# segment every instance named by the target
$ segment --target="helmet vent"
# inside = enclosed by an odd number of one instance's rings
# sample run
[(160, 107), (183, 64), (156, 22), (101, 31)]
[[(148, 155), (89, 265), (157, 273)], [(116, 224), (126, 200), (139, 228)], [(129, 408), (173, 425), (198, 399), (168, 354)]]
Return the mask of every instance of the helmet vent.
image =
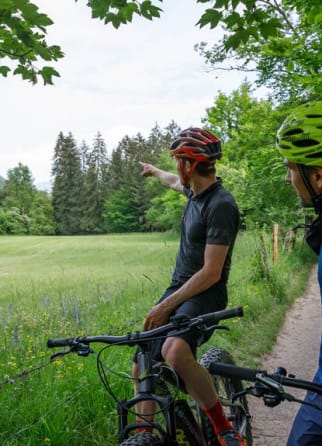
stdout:
[(319, 153), (315, 153), (313, 154), (307, 155), (307, 159), (308, 158), (314, 159), (317, 158), (321, 159), (322, 157), (322, 152), (317, 152)]
[(276, 135), (276, 146), (282, 156), (288, 161), (296, 164), (300, 164), (304, 166), (322, 166), (322, 100), (321, 100), (298, 105), (293, 109), (283, 122)]
[(319, 143), (319, 142), (313, 139), (305, 139), (298, 141), (294, 141), (293, 144), (298, 147), (308, 147), (316, 145), (320, 144)]
[(291, 130), (284, 132), (284, 136), (290, 136), (300, 134), (304, 133), (303, 132), (303, 130), (301, 129), (291, 129)]

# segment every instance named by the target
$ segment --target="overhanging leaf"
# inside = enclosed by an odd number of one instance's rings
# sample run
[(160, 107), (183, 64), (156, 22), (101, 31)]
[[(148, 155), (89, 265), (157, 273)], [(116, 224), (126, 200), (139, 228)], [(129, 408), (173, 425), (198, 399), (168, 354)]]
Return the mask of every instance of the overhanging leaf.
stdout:
[(211, 30), (212, 29), (216, 27), (223, 16), (222, 13), (214, 9), (207, 9), (205, 13), (201, 16), (200, 20), (197, 23), (200, 27), (201, 28), (207, 25), (210, 25)]

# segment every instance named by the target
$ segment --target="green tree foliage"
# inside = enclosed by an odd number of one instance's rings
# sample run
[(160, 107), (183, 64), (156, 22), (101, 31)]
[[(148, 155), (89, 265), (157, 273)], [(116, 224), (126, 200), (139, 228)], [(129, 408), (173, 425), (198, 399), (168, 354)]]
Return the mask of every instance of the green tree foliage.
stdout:
[[(144, 160), (145, 156), (148, 156), (146, 140), (139, 134), (134, 138), (124, 137), (118, 146), (115, 152), (113, 152), (107, 175), (107, 197), (105, 205), (105, 226), (108, 231), (119, 232), (112, 221), (111, 215), (114, 215), (121, 226), (125, 228), (130, 232), (137, 230), (141, 230), (143, 226), (144, 215), (147, 205), (144, 182), (140, 175), (141, 171), (140, 161)], [(120, 208), (124, 209), (124, 222), (119, 217)], [(125, 189), (127, 192), (127, 198), (125, 198)], [(117, 203), (118, 199), (124, 203)], [(129, 220), (128, 226), (124, 223)], [(109, 215), (110, 211), (113, 214)]]
[(275, 139), (276, 131), (284, 117), (285, 111), (276, 109), (270, 100), (256, 99), (252, 97), (249, 84), (245, 83), (238, 89), (232, 92), (229, 96), (219, 92), (213, 106), (207, 109), (207, 116), (203, 121), (209, 130), (213, 131), (222, 137), (224, 142), (223, 151), (224, 155), (222, 160), (218, 164), (218, 173), (223, 176), (224, 184), (228, 189), (232, 191), (238, 202), (248, 227), (270, 225), (274, 222), (279, 222), (288, 227), (294, 220), (294, 215), (298, 205), (294, 191), (283, 180), (285, 172), (282, 161), (275, 147)]
[[(177, 216), (182, 214), (184, 200), (181, 198), (180, 194), (170, 191), (157, 180), (153, 178), (144, 181), (144, 187), (147, 205), (144, 216), (145, 228), (149, 230), (172, 230), (177, 231), (180, 224), (181, 217), (178, 222)], [(163, 130), (156, 126), (152, 129), (147, 141), (148, 147), (148, 153), (143, 161), (153, 163), (163, 170), (175, 172), (176, 170), (174, 161), (169, 155), (169, 147), (170, 143), (181, 130), (179, 126), (172, 120)]]
[(206, 10), (199, 22), (199, 26), (207, 26), (216, 27), (220, 25), (224, 30), (224, 37), (209, 50), (206, 43), (201, 43), (197, 47), (208, 63), (216, 70), (229, 70), (234, 69), (246, 72), (254, 70), (257, 74), (257, 84), (271, 88), (273, 95), (281, 100), (316, 97), (320, 97), (322, 93), (322, 84), (321, 80), (322, 70), (322, 23), (321, 2), (317, 0), (217, 0), (212, 8)]
[(54, 23), (47, 15), (40, 12), (37, 6), (26, 0), (0, 0), (0, 73), (4, 76), (11, 72), (16, 75), (21, 75), (23, 79), (36, 83), (39, 76), (43, 79), (44, 84), (53, 84), (52, 80), (53, 76), (59, 76), (58, 72), (52, 67), (46, 65), (38, 66), (39, 63), (46, 63), (50, 61), (56, 61), (63, 56), (62, 50), (56, 45), (49, 45), (46, 41), (46, 37), (47, 27)]
[[(23, 79), (36, 83), (40, 77), (45, 84), (53, 84), (53, 78), (60, 75), (48, 62), (57, 61), (65, 55), (59, 45), (49, 45), (46, 40), (47, 28), (54, 23), (46, 14), (40, 12), (38, 7), (28, 0), (0, 0), (0, 74), (6, 77), (10, 71), (15, 75), (21, 75)], [(86, 2), (92, 11), (92, 17), (113, 25), (116, 29), (123, 23), (131, 22), (134, 14), (140, 15), (149, 20), (160, 15), (160, 8), (154, 5), (148, 0), (131, 2), (121, 1), (94, 0)], [(39, 66), (42, 62), (47, 64)]]
[(186, 202), (186, 198), (182, 195), (172, 190), (167, 189), (163, 194), (155, 197), (151, 200), (151, 205), (147, 211), (146, 216), (147, 221), (148, 221), (153, 229), (158, 231), (171, 230), (178, 232), (181, 226), (181, 222), (184, 206)]
[(89, 158), (90, 148), (86, 142), (87, 141), (82, 141), (82, 142), (79, 149), (80, 150), (81, 164), (81, 168), (83, 172), (86, 172), (87, 168), (88, 170), (88, 166)]
[[(151, 220), (147, 212), (152, 205), (152, 199), (164, 193), (165, 189), (160, 187), (156, 182), (151, 181), (147, 181), (141, 176), (142, 168), (139, 162), (150, 162), (156, 164), (160, 163), (164, 159), (163, 155), (166, 151), (166, 158), (173, 168), (168, 152), (169, 142), (177, 132), (179, 127), (173, 121), (163, 130), (157, 125), (152, 129), (148, 137), (144, 138), (140, 133), (133, 137), (125, 136), (111, 154), (110, 160), (108, 164), (105, 185), (106, 195), (104, 215), (105, 229), (110, 232), (152, 230), (160, 226), (155, 219)], [(169, 229), (169, 225), (165, 228), (161, 229)]]
[[(196, 0), (205, 5), (205, 10), (197, 24), (201, 27), (208, 26), (213, 29), (222, 28), (225, 36), (209, 50), (204, 42), (198, 46), (199, 50), (214, 69), (233, 69), (258, 72), (258, 85), (266, 85), (273, 89), (273, 94), (280, 98), (291, 98), (321, 96), (322, 92), (321, 78), (322, 56), (321, 50), (322, 24), (321, 1), (316, 0)], [(47, 28), (54, 22), (46, 15), (38, 11), (38, 7), (27, 0), (0, 0), (0, 59), (4, 64), (0, 66), (0, 73), (5, 76), (11, 71), (35, 83), (40, 76), (47, 83), (52, 83), (52, 77), (60, 75), (50, 66), (36, 67), (39, 61), (52, 62), (64, 57), (61, 48), (56, 45), (49, 45), (46, 41)], [(160, 17), (162, 0), (123, 0), (119, 1), (105, 0), (87, 1), (92, 13), (92, 17), (118, 28), (121, 24), (131, 23), (135, 15), (151, 20)], [(14, 69), (6, 63), (7, 59), (18, 65)]]
[(105, 184), (107, 167), (107, 151), (105, 142), (101, 134), (98, 132), (94, 140), (91, 151), (90, 152), (87, 145), (83, 143), (80, 150), (82, 155), (83, 163), (84, 180), (82, 206), (82, 213), (80, 226), (83, 231), (89, 233), (99, 233), (103, 232), (103, 210), (106, 193), (106, 188)]
[(52, 173), (54, 180), (52, 193), (53, 211), (57, 234), (76, 234), (80, 232), (81, 228), (80, 224), (81, 220), (83, 189), (83, 173), (81, 169), (81, 155), (71, 132), (65, 137), (61, 132), (58, 137), (54, 151), (54, 158), (53, 162)]
[(147, 142), (147, 156), (146, 161), (152, 163), (159, 159), (160, 156), (162, 156), (163, 152), (168, 149), (171, 142), (181, 129), (173, 120), (162, 130), (157, 123), (148, 137)]
[(19, 234), (29, 234), (30, 222), (30, 218), (25, 214), (21, 214), (17, 208), (12, 207), (7, 209), (0, 207), (0, 234), (10, 234), (14, 235)]
[(128, 188), (124, 186), (122, 186), (106, 201), (104, 209), (105, 224), (107, 232), (135, 232), (140, 231), (140, 219), (139, 210), (137, 209), (133, 194), (131, 194)]
[[(220, 137), (223, 142), (233, 141), (235, 137), (239, 134), (240, 128), (243, 124), (247, 125), (249, 116), (252, 114), (252, 108), (256, 102), (250, 96), (251, 90), (250, 83), (244, 82), (240, 88), (233, 91), (228, 97), (226, 94), (219, 92), (216, 98), (215, 105), (207, 109), (207, 117), (203, 122), (211, 125), (211, 130)], [(238, 147), (237, 149), (237, 153), (233, 153), (233, 148), (229, 153), (230, 160), (237, 156), (238, 158)], [(224, 157), (228, 153), (226, 148), (224, 153)], [(266, 103), (263, 100), (262, 103)]]
[(28, 167), (20, 163), (18, 166), (8, 171), (8, 180), (6, 181), (2, 190), (3, 202), (3, 206), (6, 208), (17, 208), (20, 214), (21, 215), (25, 214), (29, 214), (31, 209), (34, 198), (36, 191), (36, 189), (33, 183), (32, 175)]
[(8, 179), (4, 181), (2, 188), (0, 190), (0, 234), (54, 234), (53, 221), (51, 201), (51, 197), (46, 192), (38, 191), (34, 185), (31, 173), (28, 167), (19, 162), (18, 166), (8, 171)]
[[(92, 10), (92, 18), (98, 18), (106, 23), (111, 23), (115, 28), (119, 28), (120, 25), (128, 23), (132, 21), (134, 14), (141, 16), (149, 20), (160, 16), (161, 9), (149, 0), (136, 0), (135, 2), (123, 0), (97, 0), (88, 2), (88, 6), (90, 6)], [(158, 1), (162, 3), (162, 0)]]
[[(177, 192), (170, 190), (161, 184), (160, 181), (154, 178), (145, 179), (145, 188), (150, 201), (145, 215), (146, 223), (146, 227), (151, 230), (163, 231), (168, 230), (178, 231), (180, 227), (182, 214), (186, 200), (185, 197)], [(174, 160), (169, 155), (168, 144), (160, 154), (156, 163), (157, 167), (164, 170), (176, 173), (176, 166)], [(177, 126), (175, 134), (180, 130)]]
[(29, 230), (30, 234), (37, 235), (51, 235), (55, 234), (55, 229), (53, 211), (51, 195), (45, 191), (38, 191), (37, 189), (34, 199), (30, 214), (30, 226)]
[[(52, 171), (53, 177), (52, 195), (36, 190), (28, 167), (20, 165), (8, 172), (8, 178), (0, 190), (0, 234), (77, 234), (86, 233), (178, 230), (186, 200), (184, 196), (170, 190), (154, 178), (145, 179), (141, 175), (142, 167), (139, 162), (150, 162), (164, 170), (176, 172), (175, 161), (169, 155), (169, 142), (180, 132), (180, 127), (172, 121), (165, 129), (155, 126), (146, 139), (140, 133), (133, 137), (125, 136), (107, 158), (106, 143), (98, 132), (90, 148), (84, 140), (78, 148), (71, 132), (66, 136), (60, 133), (55, 147)], [(229, 95), (220, 92), (202, 120), (204, 127), (220, 136), (223, 142), (223, 157), (217, 164), (217, 173), (223, 180), (224, 186), (233, 193), (239, 205), (247, 228), (271, 226), (277, 221), (286, 230), (303, 221), (304, 212), (299, 206), (298, 200), (291, 187), (284, 183), (285, 170), (281, 159), (275, 147), (276, 130), (288, 112), (284, 106), (276, 107), (272, 101), (254, 98), (249, 83), (245, 82)]]

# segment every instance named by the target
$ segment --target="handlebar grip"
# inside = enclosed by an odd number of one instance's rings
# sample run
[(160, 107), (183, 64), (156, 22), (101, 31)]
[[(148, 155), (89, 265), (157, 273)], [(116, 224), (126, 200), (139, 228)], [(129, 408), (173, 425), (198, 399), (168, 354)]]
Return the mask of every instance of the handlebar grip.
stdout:
[(234, 377), (244, 380), (249, 381), (255, 381), (257, 374), (261, 372), (260, 370), (236, 366), (231, 364), (212, 362), (209, 367), (210, 372), (216, 375)]
[(219, 311), (218, 310), (217, 314), (220, 319), (226, 319), (236, 317), (242, 317), (244, 314), (242, 305), (238, 307), (235, 307), (230, 309)]
[(48, 339), (47, 342), (47, 347), (50, 348), (58, 347), (71, 346), (75, 339), (76, 338), (61, 338), (59, 339)]
[(244, 313), (243, 312), (243, 307), (239, 306), (240, 307), (236, 307), (229, 309), (217, 311), (213, 313), (209, 313), (204, 315), (202, 315), (204, 322), (216, 324), (222, 320), (223, 320), (236, 317), (242, 317)]

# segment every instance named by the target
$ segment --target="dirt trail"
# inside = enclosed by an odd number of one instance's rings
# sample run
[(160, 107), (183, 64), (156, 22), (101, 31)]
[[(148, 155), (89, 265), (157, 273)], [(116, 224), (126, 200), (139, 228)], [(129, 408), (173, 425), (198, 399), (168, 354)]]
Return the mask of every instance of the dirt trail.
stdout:
[[(317, 267), (315, 266), (312, 271), (309, 279), (308, 286), (303, 296), (297, 299), (287, 314), (285, 320), (272, 351), (262, 360), (262, 368), (272, 373), (277, 366), (282, 366), (299, 378), (311, 380), (316, 370), (317, 366), (321, 327), (320, 294), (317, 279)], [(284, 402), (274, 408), (267, 408), (259, 398), (249, 397), (250, 410), (253, 415), (253, 426), (254, 446), (285, 446), (295, 414), (300, 406), (296, 403)], [(301, 398), (305, 393), (289, 388), (290, 392)]]

